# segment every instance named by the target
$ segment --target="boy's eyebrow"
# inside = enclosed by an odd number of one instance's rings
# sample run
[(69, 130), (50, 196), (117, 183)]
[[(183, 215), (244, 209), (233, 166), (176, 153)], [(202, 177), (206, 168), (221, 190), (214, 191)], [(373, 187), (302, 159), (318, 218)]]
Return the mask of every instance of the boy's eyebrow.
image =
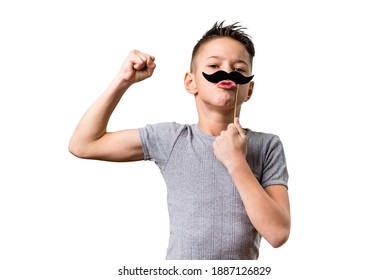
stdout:
[[(225, 60), (225, 58), (220, 56), (210, 56), (205, 59), (211, 59), (215, 58), (216, 59)], [(233, 62), (235, 63), (243, 63), (247, 65), (249, 65), (245, 60), (237, 59), (237, 60)]]

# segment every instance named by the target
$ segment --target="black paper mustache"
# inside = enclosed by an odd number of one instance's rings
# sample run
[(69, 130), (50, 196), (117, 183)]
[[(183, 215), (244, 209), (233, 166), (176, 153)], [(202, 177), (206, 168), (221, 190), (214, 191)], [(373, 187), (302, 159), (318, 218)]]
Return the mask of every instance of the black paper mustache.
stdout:
[(217, 83), (226, 80), (230, 80), (236, 83), (237, 84), (245, 84), (251, 81), (254, 76), (254, 75), (247, 77), (236, 71), (231, 71), (233, 72), (228, 73), (222, 70), (220, 70), (212, 74), (207, 74), (203, 72), (202, 73), (206, 80), (213, 83)]

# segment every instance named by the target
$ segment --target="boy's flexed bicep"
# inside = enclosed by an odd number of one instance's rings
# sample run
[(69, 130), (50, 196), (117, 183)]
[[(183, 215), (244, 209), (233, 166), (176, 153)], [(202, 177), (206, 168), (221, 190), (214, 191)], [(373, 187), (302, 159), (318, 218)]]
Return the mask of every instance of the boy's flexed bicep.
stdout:
[(81, 158), (120, 162), (144, 160), (144, 155), (138, 129), (128, 129), (114, 132), (108, 132), (98, 139), (94, 141), (81, 151), (72, 153)]

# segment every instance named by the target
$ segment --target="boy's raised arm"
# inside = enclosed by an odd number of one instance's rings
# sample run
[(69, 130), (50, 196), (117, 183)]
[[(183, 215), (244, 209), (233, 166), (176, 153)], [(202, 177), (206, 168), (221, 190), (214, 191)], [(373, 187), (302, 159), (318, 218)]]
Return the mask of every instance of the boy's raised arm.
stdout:
[(76, 156), (82, 158), (112, 161), (128, 161), (143, 160), (144, 156), (138, 129), (131, 129), (114, 132), (106, 132), (109, 119), (120, 100), (123, 95), (131, 85), (150, 77), (155, 69), (154, 57), (136, 50), (131, 51), (121, 67), (119, 72), (105, 91), (92, 105), (85, 113), (79, 122), (69, 142), (69, 151)]

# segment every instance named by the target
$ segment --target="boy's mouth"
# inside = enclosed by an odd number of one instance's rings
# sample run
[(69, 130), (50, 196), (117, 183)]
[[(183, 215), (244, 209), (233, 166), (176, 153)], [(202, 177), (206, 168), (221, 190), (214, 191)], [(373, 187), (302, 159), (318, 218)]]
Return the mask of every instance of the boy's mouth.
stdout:
[(234, 81), (228, 80), (224, 80), (217, 83), (217, 87), (223, 89), (235, 89), (236, 87), (236, 83), (232, 82)]

